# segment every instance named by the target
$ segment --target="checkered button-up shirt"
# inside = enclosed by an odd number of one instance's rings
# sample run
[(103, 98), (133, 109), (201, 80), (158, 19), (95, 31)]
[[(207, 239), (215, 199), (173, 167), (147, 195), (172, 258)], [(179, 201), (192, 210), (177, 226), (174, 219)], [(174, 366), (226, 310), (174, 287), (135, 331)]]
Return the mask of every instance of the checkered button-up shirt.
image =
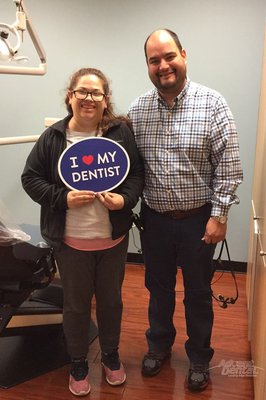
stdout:
[(231, 205), (239, 202), (235, 192), (243, 177), (239, 154), (239, 148), (236, 128), (232, 114), (224, 98), (217, 92), (188, 80), (185, 87), (175, 100), (173, 107), (169, 107), (155, 88), (135, 100), (129, 110), (129, 116), (132, 120), (136, 142), (145, 164), (145, 185), (143, 195), (144, 202), (153, 209), (159, 212), (174, 210), (187, 210), (201, 206), (207, 203), (212, 203), (212, 215), (226, 215)]

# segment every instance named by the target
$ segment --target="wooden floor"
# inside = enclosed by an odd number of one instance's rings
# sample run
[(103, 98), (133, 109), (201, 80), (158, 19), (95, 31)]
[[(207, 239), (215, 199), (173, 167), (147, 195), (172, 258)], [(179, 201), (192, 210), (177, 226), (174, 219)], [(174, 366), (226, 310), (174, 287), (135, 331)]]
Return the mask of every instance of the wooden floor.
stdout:
[[(239, 361), (247, 362), (251, 360), (249, 344), (247, 338), (247, 317), (245, 287), (246, 274), (238, 274), (239, 298), (236, 304), (230, 305), (227, 309), (223, 309), (215, 302), (215, 319), (212, 344), (216, 351), (211, 364), (211, 383), (205, 391), (197, 394), (188, 392), (184, 384), (188, 363), (184, 348), (186, 337), (184, 321), (184, 312), (182, 300), (182, 279), (180, 271), (177, 286), (177, 304), (175, 316), (175, 323), (177, 330), (177, 335), (172, 355), (158, 376), (151, 378), (143, 378), (140, 372), (140, 366), (143, 355), (146, 351), (145, 331), (147, 327), (147, 311), (148, 295), (144, 285), (144, 266), (128, 264), (126, 270), (126, 275), (123, 289), (124, 305), (123, 322), (120, 349), (120, 355), (127, 372), (127, 383), (120, 387), (111, 387), (106, 383), (102, 372), (98, 339), (91, 344), (89, 355), (91, 392), (87, 398), (94, 400), (184, 400), (198, 399), (225, 400), (254, 400), (252, 378), (244, 376), (231, 377), (222, 371), (221, 363), (232, 360), (234, 364)], [(66, 400), (76, 398), (68, 391), (68, 382), (69, 364), (63, 367), (41, 376), (8, 389), (0, 389), (0, 400)], [(232, 276), (227, 272), (212, 286), (215, 294), (221, 293), (225, 296), (232, 297), (235, 292)], [(221, 274), (216, 273), (215, 279)]]

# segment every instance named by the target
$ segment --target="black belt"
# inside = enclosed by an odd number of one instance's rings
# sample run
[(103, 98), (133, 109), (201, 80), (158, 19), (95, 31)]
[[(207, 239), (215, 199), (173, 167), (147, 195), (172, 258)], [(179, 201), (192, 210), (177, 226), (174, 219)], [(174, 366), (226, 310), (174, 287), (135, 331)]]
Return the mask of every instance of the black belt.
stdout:
[(200, 207), (195, 208), (187, 210), (173, 210), (159, 213), (161, 214), (169, 217), (175, 219), (181, 219), (189, 217), (198, 214), (206, 208), (209, 207), (211, 208), (211, 204), (210, 203), (206, 203), (206, 204)]

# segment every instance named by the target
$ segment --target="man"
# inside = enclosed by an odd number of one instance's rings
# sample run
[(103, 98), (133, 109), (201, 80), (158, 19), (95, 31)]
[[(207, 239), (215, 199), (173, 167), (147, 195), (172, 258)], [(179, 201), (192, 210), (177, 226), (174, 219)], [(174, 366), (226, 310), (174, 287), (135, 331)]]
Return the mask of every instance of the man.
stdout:
[(146, 333), (148, 345), (148, 352), (144, 357), (142, 364), (142, 373), (146, 376), (156, 375), (161, 369), (164, 360), (170, 355), (176, 333), (173, 323), (173, 316), (175, 309), (175, 291), (177, 266), (181, 266), (184, 284), (184, 303), (188, 339), (184, 345), (190, 362), (187, 379), (188, 389), (196, 391), (205, 389), (209, 381), (209, 364), (214, 352), (211, 346), (211, 335), (213, 323), (211, 280), (213, 275), (212, 262), (216, 244), (224, 239), (226, 235), (228, 211), (231, 205), (239, 202), (235, 192), (242, 179), (237, 133), (232, 115), (224, 98), (215, 91), (190, 81), (187, 76), (186, 67), (186, 53), (175, 33), (167, 29), (153, 31), (144, 44), (149, 76), (155, 88), (138, 98), (130, 107), (129, 114), (133, 124), (137, 144), (145, 164), (145, 182), (141, 212), (144, 230), (141, 234), (141, 240), (146, 270), (145, 275), (145, 284), (150, 293), (148, 316), (150, 326)]

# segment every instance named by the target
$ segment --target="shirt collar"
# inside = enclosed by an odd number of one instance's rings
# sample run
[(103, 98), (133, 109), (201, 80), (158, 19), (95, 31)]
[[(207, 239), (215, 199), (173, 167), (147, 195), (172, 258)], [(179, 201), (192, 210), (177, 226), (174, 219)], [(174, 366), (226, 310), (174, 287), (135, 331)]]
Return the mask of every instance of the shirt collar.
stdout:
[[(187, 78), (186, 83), (184, 87), (180, 93), (179, 94), (179, 95), (174, 98), (174, 105), (173, 107), (178, 104), (179, 104), (183, 101), (186, 96), (189, 89), (190, 84), (190, 80), (191, 79)], [(156, 96), (158, 100), (158, 103), (161, 104), (165, 105), (167, 104), (166, 102), (161, 96), (158, 90), (156, 89), (155, 88), (156, 94)]]

